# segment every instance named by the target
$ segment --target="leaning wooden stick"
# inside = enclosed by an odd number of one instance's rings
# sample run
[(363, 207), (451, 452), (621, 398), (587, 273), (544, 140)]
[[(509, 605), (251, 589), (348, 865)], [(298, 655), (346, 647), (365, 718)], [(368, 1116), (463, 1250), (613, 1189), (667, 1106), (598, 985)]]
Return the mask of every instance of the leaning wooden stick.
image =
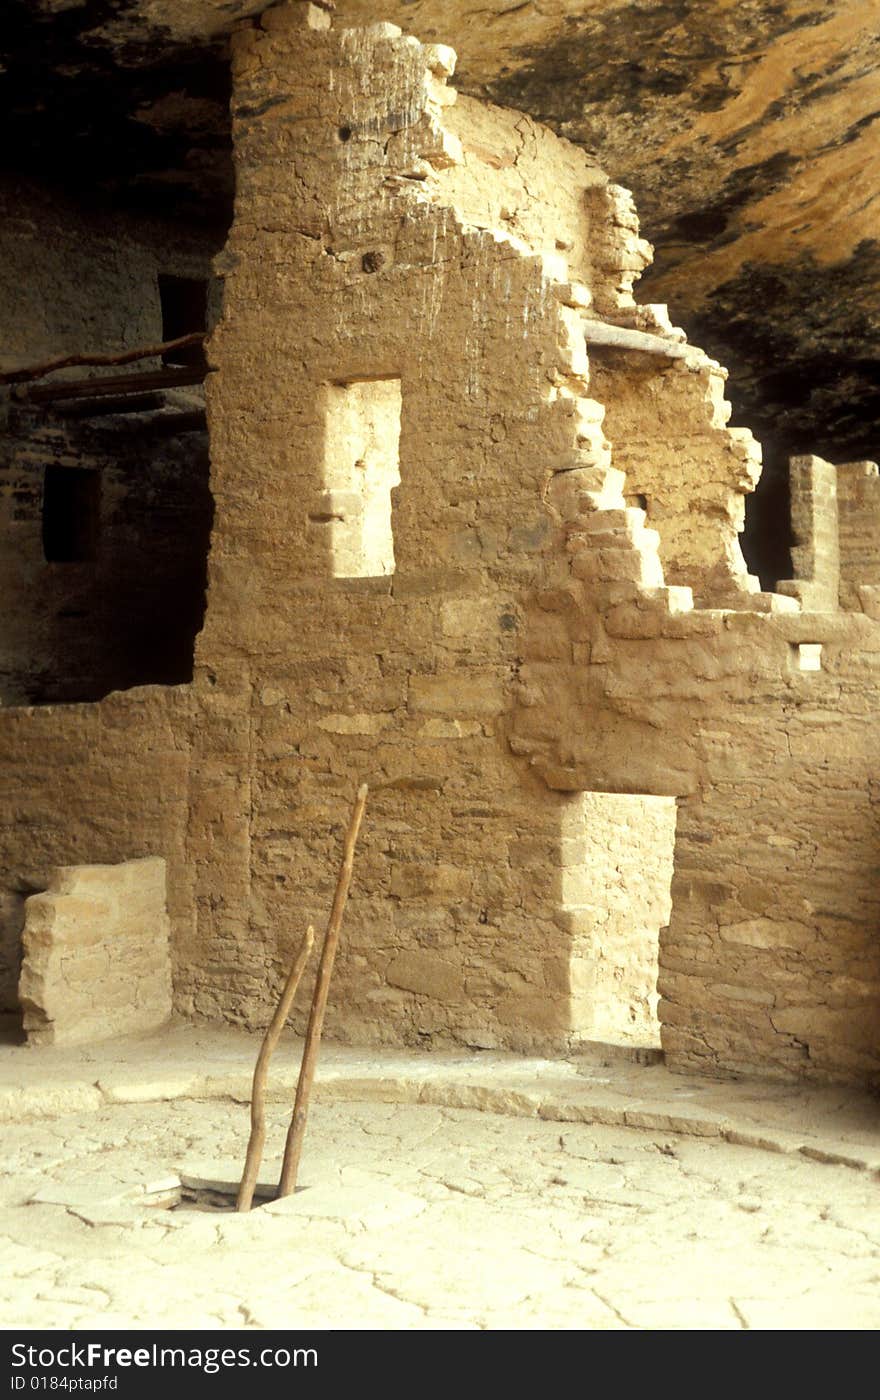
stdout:
[(251, 1129), (244, 1170), (237, 1197), (236, 1208), (238, 1212), (246, 1212), (250, 1210), (258, 1176), (265, 1139), (265, 1113), (266, 1085), (270, 1060), (279, 1041), (314, 942), (314, 929), (310, 924), (303, 938), (274, 1015), (265, 1035), (254, 1071), (251, 1108)]
[(355, 848), (367, 798), (368, 786), (364, 784), (359, 787), (344, 843), (344, 856), (320, 959), (298, 1082), (293, 1113), (286, 1143), (281, 1176), (277, 1194), (279, 1198), (292, 1194), (295, 1190), (308, 1112), (309, 1101), (316, 1065), (333, 966), (352, 873)]

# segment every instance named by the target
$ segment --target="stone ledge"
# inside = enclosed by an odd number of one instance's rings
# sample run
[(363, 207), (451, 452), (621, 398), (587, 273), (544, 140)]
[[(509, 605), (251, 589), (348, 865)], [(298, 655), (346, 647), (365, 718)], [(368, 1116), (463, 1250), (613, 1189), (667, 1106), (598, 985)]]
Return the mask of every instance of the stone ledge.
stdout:
[[(880, 1173), (880, 1138), (873, 1099), (848, 1089), (812, 1089), (775, 1083), (720, 1081), (670, 1073), (660, 1064), (641, 1065), (592, 1047), (579, 1057), (551, 1060), (490, 1052), (424, 1053), (377, 1049), (365, 1050), (329, 1044), (324, 1047), (314, 1090), (317, 1101), (365, 1101), (471, 1109), (502, 1115), (565, 1122), (605, 1124), (703, 1138)], [(166, 1036), (120, 1040), (73, 1053), (13, 1046), (0, 1047), (0, 1121), (13, 1122), (97, 1111), (116, 1105), (186, 1100), (248, 1102), (260, 1037), (229, 1029), (176, 1026)], [(270, 1077), (269, 1102), (292, 1104), (301, 1044), (292, 1038), (281, 1046)]]

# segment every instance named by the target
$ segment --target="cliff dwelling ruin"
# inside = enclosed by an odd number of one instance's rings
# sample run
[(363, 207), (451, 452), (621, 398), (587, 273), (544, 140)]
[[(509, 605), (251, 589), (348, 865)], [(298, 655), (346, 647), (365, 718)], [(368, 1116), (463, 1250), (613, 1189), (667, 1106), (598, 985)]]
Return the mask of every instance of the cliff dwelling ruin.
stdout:
[[(690, 96), (691, 166), (678, 167), (689, 56), (659, 30), (652, 85), (621, 65), (623, 8), (615, 1), (565, 5), (557, 34), (542, 7), (517, 6), (480, 45), (464, 34), (465, 73), (456, 81), (457, 4), (195, 4), (185, 19), (158, 0), (120, 4), (17, 4), (6, 90), (16, 149), (0, 182), (0, 500), (5, 607), (0, 648), (0, 1020), (7, 1077), (37, 1122), (138, 1101), (158, 1134), (155, 1099), (211, 1099), (210, 1076), (155, 1095), (143, 1087), (183, 1032), (250, 1049), (271, 1015), (304, 926), (326, 922), (348, 807), (359, 781), (371, 789), (327, 1016), (330, 1063), (352, 1046), (367, 1077), (420, 1050), (418, 1103), (566, 1119), (556, 1099), (519, 1081), (597, 1064), (631, 1096), (639, 1064), (690, 1095), (747, 1092), (780, 1107), (775, 1133), (794, 1133), (797, 1094), (833, 1095), (850, 1107), (880, 1083), (880, 492), (868, 349), (838, 350), (838, 375), (807, 377), (809, 326), (788, 358), (785, 337), (748, 339), (735, 293), (748, 268), (783, 322), (802, 293), (778, 273), (782, 224), (793, 241), (820, 194), (796, 194), (805, 151), (773, 152), (755, 100), (755, 72), (789, 133), (815, 47), (845, 58), (848, 127), (830, 97), (825, 130), (838, 166), (859, 149), (858, 190), (868, 179), (860, 101), (870, 93), (866, 32), (846, 6), (759, 5), (762, 45), (729, 65), (738, 20), (718, 0), (719, 46)], [(507, 1100), (458, 1087), (443, 1101), (429, 1067), (478, 1064), (482, 1055), (514, 1076)], [(729, 170), (710, 204), (702, 184), (712, 115), (731, 160), (737, 133), (753, 182)], [(826, 1131), (812, 1171), (880, 1168), (869, 1134), (829, 1149)], [(685, 1113), (602, 1118), (594, 1100), (581, 1122), (700, 1136)], [(70, 1199), (50, 1189), (27, 1200), (117, 1228), (131, 1208)], [(42, 1080), (118, 1056), (115, 1070), (52, 1107)], [(643, 111), (646, 148), (667, 121), (668, 168), (627, 150)], [(843, 314), (845, 271), (826, 257), (816, 299)], [(757, 1154), (774, 1134), (732, 1127), (719, 1106), (717, 1136)], [(656, 270), (628, 187), (642, 185), (661, 244)], [(703, 1314), (696, 1325), (796, 1325), (744, 1310)], [(39, 43), (60, 95), (25, 99)], [(850, 241), (868, 278), (878, 247), (851, 210)], [(549, 1314), (530, 1326), (616, 1326), (599, 1312)], [(551, 75), (594, 84), (576, 121)], [(776, 253), (736, 219), (765, 202)], [(770, 487), (746, 508), (762, 477), (761, 427), (769, 424)], [(38, 1296), (30, 1316), (64, 1327), (89, 1314), (46, 1311)], [(204, 1304), (186, 1326), (242, 1326)], [(745, 379), (741, 402), (719, 354), (726, 344)], [(637, 1308), (621, 1325), (683, 1325)], [(255, 1305), (244, 1326), (292, 1325)], [(600, 73), (584, 47), (601, 33), (608, 50)], [(375, 1326), (416, 1325), (392, 1309)]]

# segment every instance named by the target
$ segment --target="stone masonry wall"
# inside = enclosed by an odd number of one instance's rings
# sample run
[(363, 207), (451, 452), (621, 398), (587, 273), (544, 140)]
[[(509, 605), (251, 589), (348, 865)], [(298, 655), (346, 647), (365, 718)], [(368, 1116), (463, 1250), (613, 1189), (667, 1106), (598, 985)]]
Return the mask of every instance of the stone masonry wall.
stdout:
[(456, 160), (432, 170), (432, 182), (438, 202), (454, 207), (461, 219), (473, 228), (494, 231), (525, 253), (541, 254), (547, 268), (555, 268), (564, 282), (574, 268), (589, 299), (595, 278), (595, 254), (606, 225), (601, 211), (592, 218), (588, 195), (600, 196), (608, 187), (607, 177), (577, 149), (522, 113), (512, 112), (455, 92), (442, 74), (431, 81), (431, 96), (437, 101)]
[(563, 666), (522, 668), (533, 702), (516, 717), (514, 743), (555, 788), (616, 787), (680, 794), (670, 924), (660, 943), (661, 1036), (671, 1068), (876, 1081), (880, 1068), (877, 1033), (880, 1022), (880, 811), (878, 807), (876, 718), (880, 697), (880, 627), (865, 616), (849, 614), (764, 614), (694, 609), (625, 582), (592, 586), (573, 575), (563, 589), (544, 595), (532, 625), (538, 632), (546, 625), (545, 607), (574, 635), (589, 637), (589, 666)]
[(792, 529), (794, 543), (792, 549), (793, 579), (777, 583), (778, 592), (797, 598), (806, 611), (833, 611), (837, 610), (840, 585), (840, 527), (838, 505), (838, 468), (814, 455), (793, 457), (789, 464)]
[(46, 893), (32, 895), (26, 902), (23, 962), (19, 993), (28, 1041), (37, 1044), (80, 1044), (156, 1028), (167, 1022), (173, 1005), (164, 859), (150, 858), (118, 864), (65, 867), (54, 870)]
[(880, 470), (874, 462), (854, 462), (837, 466), (838, 498), (840, 525), (840, 605), (845, 608), (862, 609), (880, 621)]
[(626, 502), (645, 510), (648, 527), (657, 531), (659, 554), (667, 583), (691, 587), (700, 605), (755, 608), (759, 582), (748, 574), (738, 538), (743, 526), (746, 494), (753, 490), (760, 474), (761, 450), (748, 430), (727, 427), (731, 409), (723, 394), (727, 371), (706, 356), (695, 357), (687, 366), (638, 353), (628, 354), (598, 348), (591, 352), (591, 392), (605, 407), (605, 432), (613, 444), (615, 468), (626, 472)]
[[(57, 191), (23, 179), (4, 177), (0, 182), (0, 369), (8, 370), (77, 352), (122, 350), (161, 342), (162, 320), (157, 274), (205, 278), (218, 243), (209, 233), (153, 219), (123, 215), (100, 208), (89, 210)], [(71, 379), (109, 371), (79, 367), (62, 372)]]
[[(230, 709), (244, 705), (251, 784), (232, 873), (200, 902), (200, 928), (240, 974), (192, 991), (232, 1017), (261, 1020), (304, 922), (324, 919), (336, 873), (339, 832), (358, 778), (372, 785), (330, 1009), (332, 1029), (351, 1038), (527, 1046), (568, 1043), (596, 1013), (584, 1007), (582, 968), (597, 955), (588, 930), (606, 926), (631, 873), (601, 879), (575, 921), (570, 894), (590, 847), (602, 848), (601, 872), (613, 858), (620, 808), (585, 837), (583, 797), (552, 792), (509, 748), (506, 725), (520, 684), (524, 606), (559, 532), (541, 497), (552, 463), (581, 454), (603, 457), (602, 409), (586, 398), (578, 324), (587, 289), (571, 285), (587, 243), (585, 215), (561, 191), (603, 179), (587, 161), (516, 114), (487, 113), (473, 134), (449, 126), (451, 51), (418, 44), (387, 25), (336, 33), (316, 7), (287, 4), (240, 30), (234, 48), (237, 208), (225, 257), (225, 315), (211, 340), (208, 398), (217, 514), (210, 564), (210, 605), (197, 659)], [(327, 491), (328, 450), (363, 455), (366, 431), (346, 440), (326, 423), (332, 385), (369, 404), (376, 380), (399, 385), (399, 484), (390, 491), (394, 572), (339, 577), (339, 538), (354, 505)], [(644, 868), (668, 876), (669, 824), (640, 833)], [(648, 978), (633, 970), (626, 1006), (649, 1000)], [(537, 145), (549, 166), (535, 195), (528, 164)], [(634, 945), (647, 938), (648, 913), (631, 924)], [(456, 192), (478, 223), (465, 222), (449, 204)], [(559, 265), (555, 225), (575, 265)], [(653, 941), (664, 915), (657, 895)]]
[(51, 706), (0, 710), (0, 759), (4, 796), (0, 822), (0, 910), (4, 914), (0, 932), (0, 1012), (16, 1012), (24, 905), (28, 896), (48, 888), (55, 867), (117, 863), (148, 856), (164, 857), (167, 864), (168, 911), (174, 957), (193, 921), (193, 885), (187, 839), (192, 701), (186, 688), (144, 688), (114, 695), (98, 705)]
[[(601, 180), (585, 166), (587, 224), (579, 226), (559, 196), (524, 217), (514, 195), (529, 124), (490, 113), (494, 144), (468, 151), (467, 123), (449, 130), (448, 51), (422, 48), (388, 28), (335, 34), (322, 11), (283, 5), (240, 33), (235, 55), (238, 208), (225, 266), (227, 313), (213, 340), (209, 399), (218, 508), (208, 620), (198, 652), (232, 710), (249, 693), (250, 819), (237, 837), (236, 896), (199, 914), (246, 992), (234, 1005), (220, 977), (212, 994), (225, 1014), (261, 1018), (266, 960), (276, 980), (299, 928), (330, 897), (339, 827), (358, 776), (373, 784), (333, 1011), (336, 1032), (369, 1039), (460, 1039), (525, 1047), (587, 1035), (602, 1021), (596, 996), (613, 887), (605, 877), (620, 822), (612, 794), (681, 799), (672, 912), (660, 951), (663, 1037), (672, 1066), (861, 1079), (877, 1074), (877, 860), (871, 707), (879, 644), (870, 620), (798, 613), (795, 599), (757, 593), (737, 553), (742, 497), (756, 480), (758, 455), (747, 434), (728, 429), (722, 371), (696, 353), (674, 363), (585, 351), (584, 312), (680, 339), (659, 310), (626, 305), (642, 249), (624, 201), (609, 193), (617, 234), (598, 239)], [(345, 502), (327, 512), (325, 389), (379, 379), (400, 382), (399, 485), (390, 490), (395, 572), (355, 578), (330, 577)], [(668, 857), (668, 818), (652, 823), (632, 823), (658, 871)], [(587, 791), (602, 814), (598, 852), (576, 845)], [(600, 895), (586, 928), (570, 902), (587, 871)], [(444, 204), (456, 187), (477, 227)], [(701, 600), (724, 606), (694, 610), (689, 572)], [(646, 923), (667, 923), (658, 898)], [(291, 71), (313, 76), (293, 90)]]
[(177, 1009), (254, 1025), (265, 1021), (305, 922), (324, 922), (338, 869), (340, 837), (358, 779), (371, 789), (330, 1009), (331, 1033), (363, 1041), (557, 1047), (649, 1024), (655, 947), (659, 944), (662, 1038), (672, 1068), (873, 1082), (880, 1072), (880, 838), (876, 771), (880, 628), (869, 612), (800, 611), (797, 598), (757, 592), (737, 553), (741, 500), (758, 472), (750, 438), (728, 428), (722, 372), (696, 350), (679, 360), (586, 349), (584, 316), (682, 341), (660, 309), (635, 307), (631, 285), (646, 256), (628, 203), (586, 159), (514, 113), (452, 118), (451, 51), (403, 37), (392, 25), (337, 32), (324, 8), (290, 2), (241, 27), (234, 41), (235, 224), (218, 269), (225, 278), (224, 316), (211, 340), (208, 397), (215, 507), (207, 612), (192, 687), (116, 694), (99, 705), (0, 714), (10, 785), (0, 844), (10, 922), (53, 865), (167, 856)]

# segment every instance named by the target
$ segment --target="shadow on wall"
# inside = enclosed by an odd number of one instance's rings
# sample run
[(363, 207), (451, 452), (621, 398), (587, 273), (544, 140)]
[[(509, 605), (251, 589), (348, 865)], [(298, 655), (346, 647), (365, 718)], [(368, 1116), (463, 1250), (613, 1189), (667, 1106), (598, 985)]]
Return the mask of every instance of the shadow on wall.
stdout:
[[(763, 472), (754, 492), (746, 498), (745, 525), (742, 536), (743, 553), (750, 570), (759, 577), (763, 589), (773, 590), (779, 580), (790, 578), (792, 571), (791, 497), (789, 483), (788, 453), (770, 448), (765, 442), (763, 453)], [(759, 426), (756, 431), (760, 441), (761, 435)]]
[(36, 886), (23, 887), (0, 892), (0, 1043), (17, 1042), (23, 1038), (22, 1019), (18, 988), (22, 958), (22, 936), (25, 920), (25, 902), (29, 895), (38, 892)]
[(9, 606), (0, 643), (0, 700), (8, 705), (95, 701), (112, 691), (142, 684), (182, 684), (192, 679), (194, 640), (203, 623), (213, 503), (209, 487), (209, 450), (199, 391), (167, 400), (107, 404), (108, 412), (90, 407), (88, 420), (77, 415), (75, 405), (54, 411), (24, 406), (11, 411), (7, 432), (0, 436), (0, 514), (3, 518), (0, 576)]

